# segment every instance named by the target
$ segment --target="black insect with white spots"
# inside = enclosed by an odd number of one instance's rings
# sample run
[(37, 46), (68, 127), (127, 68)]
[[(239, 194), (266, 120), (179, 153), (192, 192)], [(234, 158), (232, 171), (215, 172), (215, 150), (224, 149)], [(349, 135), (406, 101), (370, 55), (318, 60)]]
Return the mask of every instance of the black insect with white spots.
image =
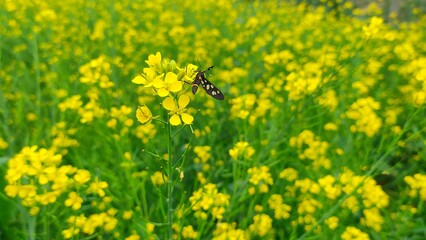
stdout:
[(219, 100), (223, 100), (224, 96), (222, 92), (216, 87), (205, 77), (205, 73), (214, 67), (215, 66), (212, 66), (203, 71), (198, 71), (192, 84), (192, 92), (194, 95), (197, 91), (200, 84), (206, 92), (206, 93), (214, 98)]

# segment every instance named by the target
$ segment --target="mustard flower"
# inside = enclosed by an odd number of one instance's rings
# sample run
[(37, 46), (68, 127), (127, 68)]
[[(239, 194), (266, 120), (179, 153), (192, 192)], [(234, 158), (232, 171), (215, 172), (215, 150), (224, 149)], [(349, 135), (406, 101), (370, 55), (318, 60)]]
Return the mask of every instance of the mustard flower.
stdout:
[(251, 157), (255, 152), (254, 148), (250, 146), (248, 142), (242, 141), (238, 142), (237, 142), (233, 148), (229, 150), (229, 153), (232, 159), (237, 160), (239, 160), (240, 157), (242, 157), (249, 160)]
[(140, 236), (136, 234), (133, 234), (125, 238), (125, 240), (140, 240)]
[(219, 220), (223, 218), (223, 214), (225, 211), (225, 207), (229, 205), (230, 196), (226, 194), (219, 193), (216, 184), (207, 184), (202, 188), (198, 189), (197, 191), (193, 192), (193, 194), (189, 199), (191, 203), (193, 212), (194, 210), (195, 212), (194, 216), (201, 219), (206, 219), (209, 213), (215, 218)]
[(98, 181), (100, 180), (96, 177), (94, 181), (94, 182), (91, 183), (88, 189), (89, 194), (90, 193), (94, 193), (101, 197), (104, 197), (105, 195), (105, 191), (102, 189), (108, 188), (108, 183), (103, 181)]
[(139, 75), (132, 79), (132, 82), (136, 84), (140, 84), (144, 86), (145, 87), (151, 87), (153, 86), (153, 82), (158, 81), (163, 81), (161, 80), (164, 76), (164, 74), (163, 73), (159, 74), (152, 68), (144, 68), (143, 71), (144, 73), (141, 75)]
[(216, 228), (213, 232), (213, 240), (226, 240), (231, 239), (246, 240), (250, 239), (248, 233), (241, 229), (236, 229), (236, 223), (217, 222), (219, 223), (216, 224)]
[(342, 240), (369, 240), (370, 238), (367, 234), (358, 229), (354, 227), (348, 226), (342, 234), (341, 237)]
[(198, 237), (198, 232), (194, 230), (192, 226), (190, 225), (188, 226), (186, 226), (182, 228), (182, 232), (181, 233), (183, 238), (186, 239), (197, 239)]
[(65, 239), (69, 239), (73, 238), (73, 236), (77, 235), (80, 231), (80, 229), (79, 228), (71, 227), (62, 231), (62, 235), (64, 238)]
[(148, 56), (148, 60), (144, 61), (151, 67), (154, 67), (155, 68), (161, 65), (161, 61), (162, 59), (160, 51), (159, 53), (158, 51), (155, 55), (151, 54)]
[(341, 195), (342, 191), (340, 186), (333, 186), (333, 185), (336, 181), (336, 180), (333, 176), (329, 175), (319, 179), (318, 182), (321, 187), (326, 194), (327, 198), (335, 200), (333, 199), (335, 199)]
[(89, 181), (91, 176), (89, 171), (84, 169), (80, 169), (75, 173), (74, 177), (73, 177), (76, 182), (80, 184), (83, 184)]
[(274, 215), (275, 219), (288, 219), (290, 216), (291, 207), (288, 205), (283, 203), (283, 199), (281, 195), (277, 194), (272, 194), (268, 201), (269, 206), (273, 211), (274, 209)]
[(253, 217), (254, 223), (249, 226), (249, 228), (250, 232), (254, 235), (259, 235), (257, 236), (263, 237), (265, 236), (271, 231), (272, 227), (272, 220), (268, 215), (264, 214), (258, 214), (260, 215), (256, 215)]
[(75, 192), (70, 192), (68, 196), (68, 199), (65, 200), (65, 206), (70, 207), (74, 210), (76, 210), (80, 209), (83, 202), (83, 199)]
[(378, 208), (370, 208), (372, 209), (367, 209), (363, 210), (363, 216), (360, 221), (362, 225), (366, 226), (370, 228), (371, 228), (377, 232), (381, 231), (382, 227), (383, 222), (384, 224), (384, 219), (381, 215)]
[(133, 211), (131, 210), (127, 210), (129, 211), (124, 211), (122, 217), (124, 220), (129, 220), (131, 219), (133, 215)]
[(149, 108), (145, 105), (141, 106), (140, 105), (136, 111), (136, 116), (138, 120), (141, 124), (149, 123), (153, 118), (152, 114)]
[(363, 32), (366, 37), (371, 37), (377, 35), (381, 29), (383, 25), (384, 20), (382, 18), (374, 16), (374, 17), (371, 18), (369, 25), (365, 26), (362, 27)]
[(420, 196), (421, 199), (425, 201), (426, 201), (426, 175), (418, 173), (412, 176), (406, 176), (405, 175), (404, 180), (410, 187), (409, 196), (411, 197), (415, 197)]
[(174, 93), (178, 92), (182, 89), (183, 83), (182, 81), (178, 81), (177, 76), (176, 74), (172, 72), (168, 72), (165, 77), (164, 81), (158, 78), (154, 79), (153, 84), (153, 86), (157, 89), (157, 93), (160, 97), (164, 97), (168, 96), (170, 92), (174, 92)]
[(162, 176), (164, 175), (160, 172), (158, 171), (154, 173), (151, 177), (151, 181), (152, 181), (154, 185), (159, 186), (163, 185), (165, 182), (166, 181), (168, 180), (167, 176)]
[(332, 230), (336, 229), (338, 226), (339, 218), (338, 218), (334, 216), (328, 218), (324, 221), (328, 226), (331, 230)]
[(248, 169), (248, 173), (250, 176), (249, 182), (255, 186), (259, 187), (259, 191), (262, 193), (265, 193), (269, 191), (268, 185), (272, 185), (273, 184), (273, 180), (271, 175), (267, 166), (263, 166), (259, 167), (255, 167)]
[(345, 114), (346, 117), (355, 120), (354, 124), (349, 127), (352, 132), (361, 132), (365, 133), (368, 137), (372, 137), (379, 131), (382, 126), (382, 121), (380, 117), (378, 117), (374, 110), (380, 109), (380, 104), (371, 97), (367, 97), (365, 98), (361, 98), (351, 105), (349, 110)]
[(280, 172), (279, 177), (279, 178), (286, 179), (288, 181), (295, 181), (298, 177), (298, 171), (293, 168), (287, 168)]
[(186, 124), (190, 124), (192, 123), (194, 119), (190, 114), (184, 112), (186, 111), (185, 107), (189, 104), (190, 98), (186, 95), (181, 95), (178, 101), (178, 105), (176, 105), (175, 101), (172, 97), (168, 97), (164, 100), (162, 104), (165, 109), (170, 111), (168, 115), (171, 115), (170, 120), (170, 124), (175, 126), (180, 125), (182, 121)]
[(194, 160), (195, 163), (205, 163), (209, 160), (211, 156), (210, 151), (211, 151), (211, 147), (209, 146), (195, 146), (194, 149), (194, 154), (195, 152), (197, 156)]

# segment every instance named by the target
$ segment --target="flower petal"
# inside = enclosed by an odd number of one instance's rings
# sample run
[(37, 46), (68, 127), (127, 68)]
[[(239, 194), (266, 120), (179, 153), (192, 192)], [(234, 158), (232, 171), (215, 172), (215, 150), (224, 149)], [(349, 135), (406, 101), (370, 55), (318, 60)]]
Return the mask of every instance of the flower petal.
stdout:
[(182, 89), (183, 83), (184, 82), (177, 81), (175, 82), (170, 85), (169, 86), (169, 91), (174, 92), (178, 92)]
[(162, 103), (163, 107), (167, 110), (175, 112), (177, 111), (177, 108), (173, 98), (171, 97), (167, 97)]
[(173, 114), (169, 121), (170, 121), (170, 124), (176, 126), (181, 124), (181, 121), (179, 115), (175, 114)]
[(136, 111), (136, 116), (139, 122), (143, 124), (151, 120), (152, 120), (152, 116), (151, 112), (148, 107), (144, 106), (140, 106)]
[(179, 109), (183, 109), (189, 104), (190, 98), (186, 95), (181, 95), (179, 98), (178, 102), (179, 106)]
[(157, 52), (156, 55), (151, 54), (148, 56), (148, 60), (144, 61), (150, 66), (155, 66), (160, 64), (161, 62), (161, 53), (159, 52)]
[(159, 89), (158, 88), (157, 94), (161, 97), (165, 97), (169, 95), (169, 91), (167, 89), (163, 88)]
[(177, 76), (176, 74), (172, 72), (168, 72), (165, 77), (165, 82), (170, 84), (176, 82), (177, 80)]
[(154, 84), (152, 85), (156, 88), (163, 88), (164, 86), (164, 82), (159, 78), (155, 78), (152, 83)]
[(136, 76), (135, 78), (133, 78), (132, 82), (136, 84), (146, 84), (146, 82), (147, 82), (145, 78), (140, 75)]
[(190, 116), (192, 115), (186, 113), (182, 113), (181, 115), (182, 121), (186, 124), (192, 124), (193, 120), (194, 120), (193, 116)]

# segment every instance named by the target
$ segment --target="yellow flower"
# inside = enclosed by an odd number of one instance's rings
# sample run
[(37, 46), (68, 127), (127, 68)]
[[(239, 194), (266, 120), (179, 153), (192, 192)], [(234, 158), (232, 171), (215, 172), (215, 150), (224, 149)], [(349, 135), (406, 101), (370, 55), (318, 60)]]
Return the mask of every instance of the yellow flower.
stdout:
[(129, 211), (124, 211), (123, 214), (123, 219), (127, 220), (131, 219), (133, 215), (133, 211), (131, 210), (127, 210)]
[(254, 148), (250, 146), (248, 142), (242, 141), (238, 142), (237, 142), (233, 148), (229, 150), (229, 153), (232, 159), (237, 160), (241, 159), (240, 158), (240, 156), (246, 159), (250, 159), (251, 157), (255, 152)]
[(189, 104), (190, 98), (186, 95), (181, 95), (178, 101), (178, 105), (176, 105), (175, 101), (172, 97), (168, 97), (164, 100), (162, 104), (165, 109), (170, 111), (169, 114), (171, 115), (170, 120), (169, 120), (172, 125), (176, 126), (181, 124), (181, 119), (186, 124), (190, 124), (192, 123), (194, 119), (190, 114), (184, 112), (186, 111), (185, 107)]
[(161, 53), (159, 52), (157, 52), (156, 55), (151, 54), (148, 56), (148, 60), (144, 61), (151, 67), (156, 67), (160, 65), (161, 63)]
[(101, 197), (103, 197), (105, 196), (105, 192), (106, 191), (102, 190), (108, 188), (108, 183), (104, 181), (98, 181), (100, 180), (96, 177), (95, 179), (90, 185), (87, 191), (89, 192), (87, 193), (94, 193)]
[(178, 92), (182, 89), (183, 83), (184, 82), (178, 81), (177, 76), (176, 74), (172, 72), (168, 72), (165, 77), (164, 81), (158, 78), (154, 79), (153, 81), (153, 85), (157, 90), (157, 94), (161, 97), (165, 97), (169, 95), (169, 92)]
[(334, 216), (330, 217), (325, 220), (325, 222), (331, 230), (333, 230), (337, 228), (338, 226), (339, 218), (338, 218)]
[(79, 184), (83, 184), (89, 181), (91, 176), (90, 177), (90, 172), (84, 169), (79, 169), (73, 177), (75, 181)]
[(249, 229), (254, 235), (258, 235), (259, 237), (263, 237), (267, 235), (270, 231), (272, 227), (272, 220), (268, 215), (264, 214), (258, 214), (260, 215), (255, 215), (253, 218), (254, 223), (249, 226)]
[(154, 81), (157, 81), (162, 79), (164, 75), (163, 73), (158, 75), (154, 69), (150, 68), (144, 68), (143, 71), (144, 73), (141, 75), (136, 76), (133, 80), (132, 78), (132, 82), (136, 84), (141, 84), (145, 87), (152, 87)]
[(148, 123), (153, 119), (154, 119), (151, 112), (147, 106), (145, 105), (141, 106), (140, 105), (136, 111), (136, 116), (139, 122), (143, 124)]
[(77, 210), (80, 209), (83, 202), (83, 199), (75, 192), (70, 192), (68, 196), (70, 197), (66, 200), (65, 201), (65, 206), (70, 207), (72, 207), (73, 210)]
[(190, 225), (188, 226), (183, 227), (181, 234), (183, 235), (181, 236), (185, 238), (183, 239), (196, 239), (200, 236), (198, 236), (198, 232), (194, 230), (192, 226)]
[(369, 235), (354, 227), (350, 226), (348, 226), (347, 228), (346, 226), (345, 232), (341, 235), (341, 239), (344, 240), (355, 240), (353, 239), (360, 240), (370, 240)]
[(167, 176), (165, 176), (160, 172), (158, 171), (154, 173), (151, 177), (151, 181), (152, 181), (154, 185), (159, 186), (163, 185), (166, 182), (164, 181), (168, 181), (168, 180)]
[(383, 25), (383, 21), (384, 21), (382, 18), (373, 16), (370, 22), (370, 24), (366, 26), (363, 26), (362, 31), (363, 29), (363, 32), (366, 37), (370, 37), (378, 34), (379, 30), (381, 29)]

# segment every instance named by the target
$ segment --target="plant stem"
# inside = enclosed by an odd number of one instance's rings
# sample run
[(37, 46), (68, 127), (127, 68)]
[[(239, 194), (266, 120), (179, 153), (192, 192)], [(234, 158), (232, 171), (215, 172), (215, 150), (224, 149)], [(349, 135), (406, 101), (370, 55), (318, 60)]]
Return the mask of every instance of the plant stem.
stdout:
[(168, 198), (167, 196), (168, 202), (168, 231), (169, 239), (172, 239), (172, 235), (173, 215), (173, 204), (172, 197), (173, 193), (172, 178), (173, 180), (172, 173), (172, 168), (173, 164), (172, 159), (172, 152), (171, 147), (172, 149), (172, 143), (171, 126), (170, 122), (167, 122), (168, 145), (168, 171), (167, 169), (168, 175), (167, 185), (168, 189)]

